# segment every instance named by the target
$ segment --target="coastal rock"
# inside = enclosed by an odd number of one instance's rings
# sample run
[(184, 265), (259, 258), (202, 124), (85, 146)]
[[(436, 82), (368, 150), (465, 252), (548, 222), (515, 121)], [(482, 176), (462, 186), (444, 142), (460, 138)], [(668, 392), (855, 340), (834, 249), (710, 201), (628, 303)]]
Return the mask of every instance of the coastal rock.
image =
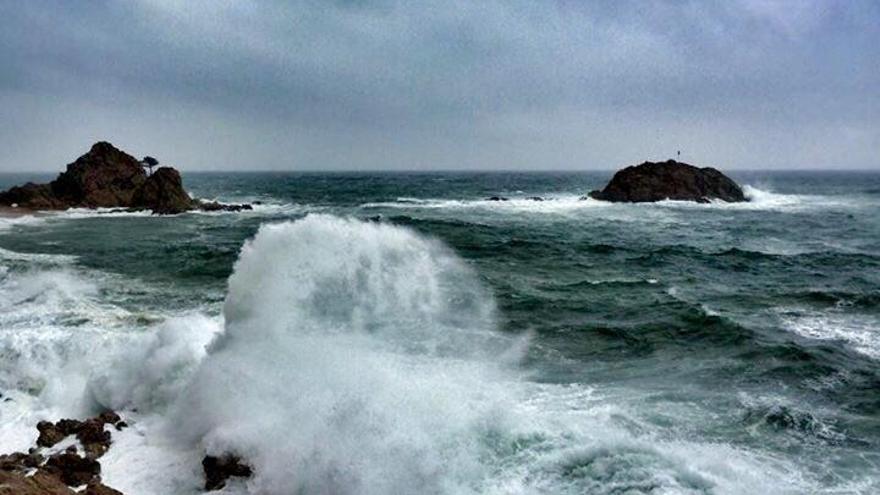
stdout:
[(202, 202), (198, 203), (198, 208), (203, 211), (211, 212), (218, 211), (227, 211), (236, 212), (246, 210), (253, 210), (252, 206), (248, 204), (225, 204), (213, 201), (209, 202)]
[(196, 204), (184, 189), (182, 183), (182, 178), (176, 169), (169, 167), (161, 167), (148, 177), (141, 187), (136, 190), (132, 199), (132, 206), (148, 208), (156, 214), (176, 214), (188, 211), (194, 208)]
[(54, 210), (78, 207), (87, 208), (109, 207), (116, 208), (128, 208), (136, 210), (148, 209), (157, 214), (175, 214), (197, 209), (208, 211), (238, 211), (251, 209), (250, 205), (231, 205), (194, 201), (184, 190), (180, 173), (172, 167), (161, 167), (148, 177), (141, 162), (107, 142), (99, 142), (94, 144), (88, 152), (69, 165), (55, 180), (47, 184), (28, 183), (0, 193), (0, 206), (13, 206), (33, 210)]
[(124, 495), (118, 491), (100, 483), (93, 483), (88, 485), (83, 495)]
[(43, 447), (52, 447), (70, 434), (64, 431), (53, 423), (46, 421), (42, 421), (37, 424), (37, 428), (39, 432), (39, 435), (36, 442), (37, 445)]
[(66, 208), (64, 201), (55, 197), (50, 184), (37, 184), (30, 182), (20, 186), (15, 186), (5, 192), (0, 193), (0, 205), (22, 207), (33, 209), (59, 209)]
[(32, 476), (28, 476), (22, 473), (14, 472), (0, 471), (0, 495), (75, 495), (76, 493), (62, 482), (59, 478), (49, 473), (42, 471), (38, 471)]
[(230, 477), (250, 477), (252, 474), (252, 469), (241, 461), (241, 459), (233, 455), (227, 454), (219, 457), (217, 456), (206, 455), (202, 461), (205, 477), (205, 490), (209, 491), (222, 489)]
[[(110, 410), (87, 420), (62, 419), (55, 423), (44, 421), (37, 424), (40, 435), (37, 442), (40, 447), (32, 448), (27, 454), (16, 452), (0, 456), (0, 495), (71, 495), (78, 493), (88, 495), (122, 495), (120, 492), (102, 484), (100, 479), (101, 465), (96, 459), (105, 453), (110, 446), (111, 438), (110, 432), (105, 431), (105, 425), (111, 425), (120, 428), (124, 423), (118, 414)], [(64, 452), (55, 454), (46, 459), (41, 452), (43, 447), (52, 447), (69, 435), (75, 435), (85, 451), (86, 457), (81, 456), (76, 445), (71, 445)], [(78, 492), (71, 489), (67, 486), (79, 487), (86, 485), (85, 489)]]
[(32, 449), (30, 453), (26, 454), (19, 452), (15, 452), (11, 454), (4, 455), (0, 455), (0, 471), (11, 472), (25, 472), (30, 469), (39, 467), (45, 460), (41, 454)]
[(76, 437), (83, 446), (88, 458), (93, 459), (100, 457), (109, 449), (111, 442), (111, 433), (104, 430), (104, 423), (99, 417), (85, 421), (76, 433)]
[(98, 482), (101, 469), (100, 463), (93, 459), (86, 457), (82, 457), (77, 454), (74, 446), (65, 452), (51, 456), (41, 469), (48, 473), (56, 476), (65, 484), (71, 486), (78, 486), (87, 484), (93, 482)]
[(719, 171), (709, 167), (701, 168), (672, 160), (664, 162), (645, 162), (639, 165), (627, 167), (617, 172), (603, 190), (590, 192), (589, 196), (596, 199), (614, 202), (654, 202), (666, 199), (692, 201), (703, 203), (718, 199), (728, 202), (742, 202), (747, 200), (741, 188), (735, 182)]
[(71, 207), (123, 207), (132, 205), (132, 200), (136, 192), (146, 181), (146, 173), (138, 160), (107, 142), (98, 142), (93, 145), (89, 151), (67, 166), (67, 170), (59, 175), (57, 179), (49, 184), (54, 196)]

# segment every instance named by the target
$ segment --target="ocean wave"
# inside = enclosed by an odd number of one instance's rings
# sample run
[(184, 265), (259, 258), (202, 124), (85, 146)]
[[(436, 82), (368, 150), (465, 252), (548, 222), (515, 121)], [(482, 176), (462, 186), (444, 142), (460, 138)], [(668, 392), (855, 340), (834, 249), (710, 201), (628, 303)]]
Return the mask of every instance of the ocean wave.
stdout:
[(876, 332), (880, 324), (880, 320), (874, 315), (857, 314), (846, 312), (835, 311), (821, 312), (805, 312), (788, 309), (781, 309), (781, 321), (783, 328), (800, 336), (819, 341), (828, 340), (836, 340), (845, 342), (854, 350), (873, 359), (880, 359), (880, 333)]
[(784, 493), (774, 465), (723, 446), (641, 440), (618, 426), (605, 413), (608, 406), (590, 407), (568, 386), (528, 384), (505, 365), (524, 351), (517, 339), (495, 332), (495, 302), (466, 264), (442, 244), (399, 226), (311, 214), (298, 221), (264, 226), (244, 247), (229, 282), (224, 329), (202, 362), (167, 420), (176, 438), (189, 440), (213, 453), (231, 451), (244, 456), (255, 466), (255, 478), (238, 491), (266, 493), (450, 493), (600, 493), (664, 491), (679, 492), (732, 492), (751, 489)]
[[(435, 493), (439, 494), (616, 493), (796, 493), (815, 491), (820, 484), (792, 463), (724, 444), (669, 439), (612, 396), (585, 385), (531, 383), (523, 379), (517, 366), (531, 341), (499, 331), (495, 299), (468, 263), (441, 242), (399, 225), (312, 214), (296, 221), (264, 225), (242, 248), (229, 283), (222, 319), (199, 314), (167, 315), (156, 325), (134, 324), (130, 311), (109, 303), (106, 293), (118, 289), (98, 274), (61, 263), (39, 271), (16, 271), (0, 281), (0, 294), (23, 303), (2, 307), (0, 318), (12, 323), (0, 336), (8, 378), (35, 376), (35, 386), (5, 381), (16, 400), (0, 404), (0, 444), (13, 448), (32, 443), (34, 421), (103, 407), (121, 408), (133, 426), (115, 434), (112, 449), (101, 459), (105, 482), (131, 495), (198, 492), (202, 481), (198, 466), (203, 454), (231, 451), (245, 457), (255, 468), (255, 478), (228, 486), (225, 493)], [(705, 309), (675, 302), (687, 327), (723, 341), (746, 331)], [(670, 332), (666, 321), (647, 329), (673, 342), (693, 344), (693, 334)]]
[(510, 197), (502, 201), (486, 199), (454, 199), (416, 198), (399, 198), (395, 201), (387, 202), (374, 202), (361, 204), (360, 207), (365, 209), (386, 208), (429, 209), (448, 209), (457, 210), (480, 209), (511, 213), (522, 212), (563, 213), (586, 209), (607, 207), (610, 203), (575, 195), (555, 194), (541, 197), (541, 200), (536, 200), (531, 197)]

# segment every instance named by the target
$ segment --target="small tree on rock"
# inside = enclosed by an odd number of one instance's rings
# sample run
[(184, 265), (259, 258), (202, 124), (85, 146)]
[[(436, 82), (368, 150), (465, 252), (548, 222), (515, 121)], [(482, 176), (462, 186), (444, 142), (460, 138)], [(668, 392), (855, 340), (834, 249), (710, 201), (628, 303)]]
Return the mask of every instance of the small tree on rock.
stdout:
[(159, 164), (158, 160), (150, 156), (146, 156), (142, 159), (142, 163), (144, 167), (148, 168), (149, 172), (149, 175), (152, 175), (152, 169)]

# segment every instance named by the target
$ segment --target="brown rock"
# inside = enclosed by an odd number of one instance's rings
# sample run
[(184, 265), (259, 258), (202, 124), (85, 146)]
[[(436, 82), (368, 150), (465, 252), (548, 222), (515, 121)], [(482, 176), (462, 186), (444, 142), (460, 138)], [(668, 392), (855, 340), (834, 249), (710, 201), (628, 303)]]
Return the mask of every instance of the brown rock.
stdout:
[(96, 484), (89, 484), (85, 490), (84, 495), (123, 495), (122, 493), (103, 484), (98, 483)]
[(0, 204), (11, 206), (12, 205), (30, 209), (54, 209), (67, 208), (64, 202), (55, 197), (49, 184), (37, 184), (29, 182), (21, 186), (16, 186), (0, 194)]
[(252, 206), (248, 204), (225, 204), (214, 201), (207, 202), (207, 201), (198, 202), (198, 208), (203, 211), (213, 212), (214, 211), (227, 211), (236, 212), (244, 210), (253, 210)]
[(97, 416), (97, 419), (105, 423), (113, 425), (121, 421), (121, 417), (116, 413), (112, 411), (106, 411)]
[(93, 459), (82, 457), (75, 453), (69, 450), (62, 453), (50, 457), (42, 469), (46, 472), (56, 476), (65, 484), (71, 486), (78, 486), (93, 482), (98, 482), (101, 469), (100, 464)]
[(8, 472), (0, 471), (0, 495), (75, 495), (75, 492), (69, 488), (57, 477), (47, 472), (39, 471), (32, 476), (27, 476), (22, 473)]
[(0, 471), (10, 471), (25, 472), (30, 469), (38, 467), (42, 463), (44, 459), (34, 448), (30, 453), (26, 454), (20, 452), (16, 452), (5, 455), (0, 455)]
[(37, 427), (39, 434), (36, 444), (42, 447), (51, 447), (53, 446), (65, 438), (69, 434), (67, 433), (53, 423), (46, 421), (42, 421), (37, 424)]
[(76, 434), (77, 438), (83, 446), (89, 458), (94, 459), (103, 455), (109, 447), (111, 442), (111, 433), (104, 429), (105, 423), (99, 418), (93, 418), (82, 423)]
[(222, 489), (230, 477), (249, 477), (253, 474), (251, 468), (242, 462), (237, 456), (227, 454), (220, 457), (208, 455), (205, 456), (202, 462), (205, 475), (205, 490), (209, 491)]
[(131, 206), (148, 208), (157, 214), (178, 214), (193, 209), (196, 205), (183, 188), (180, 174), (174, 169), (170, 167), (161, 167), (148, 177), (146, 181), (135, 193), (131, 202)]
[(627, 167), (617, 172), (603, 190), (590, 192), (589, 196), (596, 199), (614, 202), (654, 202), (667, 199), (692, 201), (705, 203), (713, 199), (718, 199), (729, 202), (742, 202), (747, 200), (741, 188), (732, 180), (716, 169), (708, 167), (701, 168), (671, 160), (664, 162), (645, 162), (639, 165)]
[(98, 142), (93, 145), (89, 152), (83, 155), (67, 166), (67, 170), (50, 184), (54, 195), (72, 206), (93, 207), (115, 207), (130, 205), (134, 192), (146, 181), (146, 174), (138, 160), (106, 142)]

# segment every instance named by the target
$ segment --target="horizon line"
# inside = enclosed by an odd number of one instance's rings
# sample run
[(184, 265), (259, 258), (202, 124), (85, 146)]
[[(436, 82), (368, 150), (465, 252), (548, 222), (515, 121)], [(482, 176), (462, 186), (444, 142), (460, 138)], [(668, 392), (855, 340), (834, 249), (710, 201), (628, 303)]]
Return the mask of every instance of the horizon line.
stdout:
[[(174, 168), (183, 173), (251, 173), (255, 174), (264, 173), (337, 173), (341, 174), (364, 173), (407, 173), (411, 174), (422, 173), (426, 174), (439, 173), (577, 173), (600, 172), (616, 172), (626, 167), (615, 168), (579, 169), (440, 169), (421, 170), (415, 169), (315, 169), (308, 168), (299, 169), (185, 169), (172, 165), (165, 165)], [(769, 167), (771, 168), (729, 168), (724, 170), (731, 173), (740, 172), (875, 172), (880, 173), (880, 167), (825, 168), (819, 167), (797, 168)], [(60, 173), (64, 170), (56, 171), (43, 170), (33, 171), (0, 171), (0, 175), (23, 174), (32, 174), (36, 175)]]

